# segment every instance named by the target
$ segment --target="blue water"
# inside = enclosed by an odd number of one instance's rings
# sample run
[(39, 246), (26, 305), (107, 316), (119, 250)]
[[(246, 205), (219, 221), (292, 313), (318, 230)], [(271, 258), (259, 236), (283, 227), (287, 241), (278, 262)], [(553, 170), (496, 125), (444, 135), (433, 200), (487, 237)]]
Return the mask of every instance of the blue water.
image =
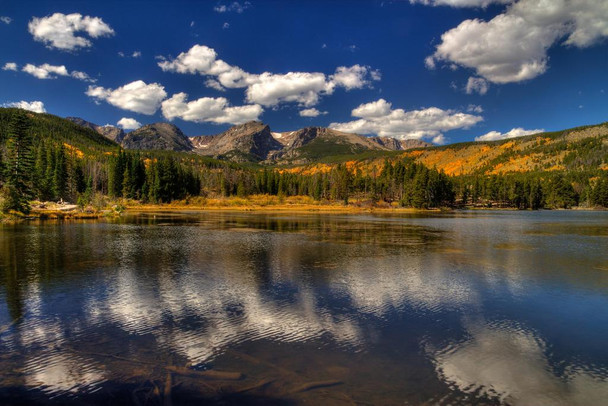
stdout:
[[(282, 214), (186, 213), (130, 214), (114, 220), (71, 222), (39, 222), (0, 226), (0, 404), (197, 404), (203, 402), (222, 404), (449, 404), (608, 405), (608, 212), (537, 212), (491, 211), (392, 215), (294, 215)], [(173, 373), (167, 384), (168, 366), (242, 372), (245, 378), (237, 381), (215, 381)]]

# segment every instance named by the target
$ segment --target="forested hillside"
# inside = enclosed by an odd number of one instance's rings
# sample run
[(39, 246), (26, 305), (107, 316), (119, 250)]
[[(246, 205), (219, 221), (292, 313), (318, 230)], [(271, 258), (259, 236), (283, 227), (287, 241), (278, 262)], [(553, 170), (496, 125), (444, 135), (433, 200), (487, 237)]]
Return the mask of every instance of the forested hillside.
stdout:
[(608, 169), (608, 122), (598, 125), (581, 127), (562, 131), (538, 134), (500, 141), (462, 143), (407, 152), (405, 156), (411, 157), (423, 164), (436, 167), (450, 175), (463, 175), (477, 174), (486, 175), (525, 172), (583, 171), (591, 169)]
[[(337, 201), (354, 204), (424, 208), (441, 207), (510, 207), (522, 209), (563, 208), (578, 206), (608, 206), (607, 136), (605, 126), (595, 126), (501, 142), (459, 144), (437, 148), (425, 148), (387, 156), (385, 152), (378, 151), (381, 157), (369, 151), (362, 155), (341, 158), (339, 162), (286, 167), (246, 165), (204, 157), (193, 153), (165, 151), (128, 151), (94, 131), (55, 116), (2, 108), (0, 112), (0, 203), (4, 212), (12, 210), (28, 212), (30, 200), (48, 201), (65, 200), (85, 207), (103, 198), (119, 199), (124, 198), (153, 203), (164, 203), (196, 196), (214, 197), (259, 194), (286, 196), (307, 195), (318, 201)], [(535, 162), (515, 167), (515, 162)], [(479, 157), (474, 164), (471, 157)]]

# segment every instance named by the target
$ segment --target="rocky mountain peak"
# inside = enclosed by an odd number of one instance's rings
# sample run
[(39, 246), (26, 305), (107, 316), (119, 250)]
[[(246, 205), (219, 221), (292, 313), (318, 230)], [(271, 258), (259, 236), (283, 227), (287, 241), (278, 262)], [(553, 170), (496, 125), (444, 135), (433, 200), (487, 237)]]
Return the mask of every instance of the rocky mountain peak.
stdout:
[(191, 142), (196, 147), (195, 151), (203, 155), (228, 158), (237, 161), (261, 161), (266, 159), (273, 152), (282, 149), (283, 145), (274, 138), (268, 125), (258, 121), (251, 121), (246, 123), (233, 126), (222, 133), (212, 136), (191, 137)]
[(158, 149), (178, 151), (190, 151), (194, 148), (188, 137), (174, 124), (164, 122), (160, 122), (143, 126), (138, 129), (126, 134), (122, 141), (123, 148), (134, 149)]

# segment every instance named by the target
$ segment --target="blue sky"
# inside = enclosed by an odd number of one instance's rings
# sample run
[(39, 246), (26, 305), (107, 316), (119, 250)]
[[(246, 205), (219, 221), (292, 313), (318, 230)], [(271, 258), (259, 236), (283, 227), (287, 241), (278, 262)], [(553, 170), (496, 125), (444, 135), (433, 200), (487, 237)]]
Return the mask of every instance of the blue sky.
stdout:
[(518, 136), (541, 130), (554, 130), (608, 121), (608, 3), (604, 0), (422, 0), (400, 1), (169, 1), (0, 1), (0, 105), (17, 105), (62, 116), (77, 116), (98, 124), (119, 124), (128, 129), (159, 121), (171, 121), (189, 135), (216, 134), (235, 124), (255, 118), (269, 124), (274, 131), (288, 131), (308, 126), (328, 126), (345, 131), (447, 143)]

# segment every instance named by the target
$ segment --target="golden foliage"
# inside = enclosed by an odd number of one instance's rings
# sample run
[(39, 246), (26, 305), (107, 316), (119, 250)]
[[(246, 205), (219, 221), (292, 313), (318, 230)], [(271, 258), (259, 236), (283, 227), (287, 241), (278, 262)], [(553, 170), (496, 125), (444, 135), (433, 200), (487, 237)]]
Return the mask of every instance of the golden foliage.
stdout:
[(66, 143), (63, 143), (63, 145), (66, 149), (69, 154), (78, 158), (81, 159), (84, 157), (84, 153), (79, 149), (78, 148)]
[[(513, 139), (500, 143), (473, 143), (451, 147), (418, 149), (406, 151), (402, 154), (388, 159), (391, 163), (401, 159), (411, 159), (430, 168), (435, 168), (451, 176), (466, 175), (483, 171), (487, 174), (501, 174), (517, 172), (528, 172), (538, 170), (556, 171), (565, 169), (564, 159), (571, 149), (576, 147), (577, 142), (586, 138), (604, 136), (608, 131), (608, 126), (597, 126), (569, 132), (562, 137), (535, 136), (522, 139)], [(349, 161), (344, 164), (353, 173), (359, 171), (364, 175), (380, 175), (387, 158), (383, 157), (364, 161)], [(338, 164), (317, 164), (291, 168), (285, 171), (306, 175), (329, 172)], [(564, 141), (574, 144), (567, 150), (546, 150), (545, 147)], [(608, 163), (601, 165), (601, 169), (608, 170)], [(603, 141), (608, 144), (608, 138)]]

